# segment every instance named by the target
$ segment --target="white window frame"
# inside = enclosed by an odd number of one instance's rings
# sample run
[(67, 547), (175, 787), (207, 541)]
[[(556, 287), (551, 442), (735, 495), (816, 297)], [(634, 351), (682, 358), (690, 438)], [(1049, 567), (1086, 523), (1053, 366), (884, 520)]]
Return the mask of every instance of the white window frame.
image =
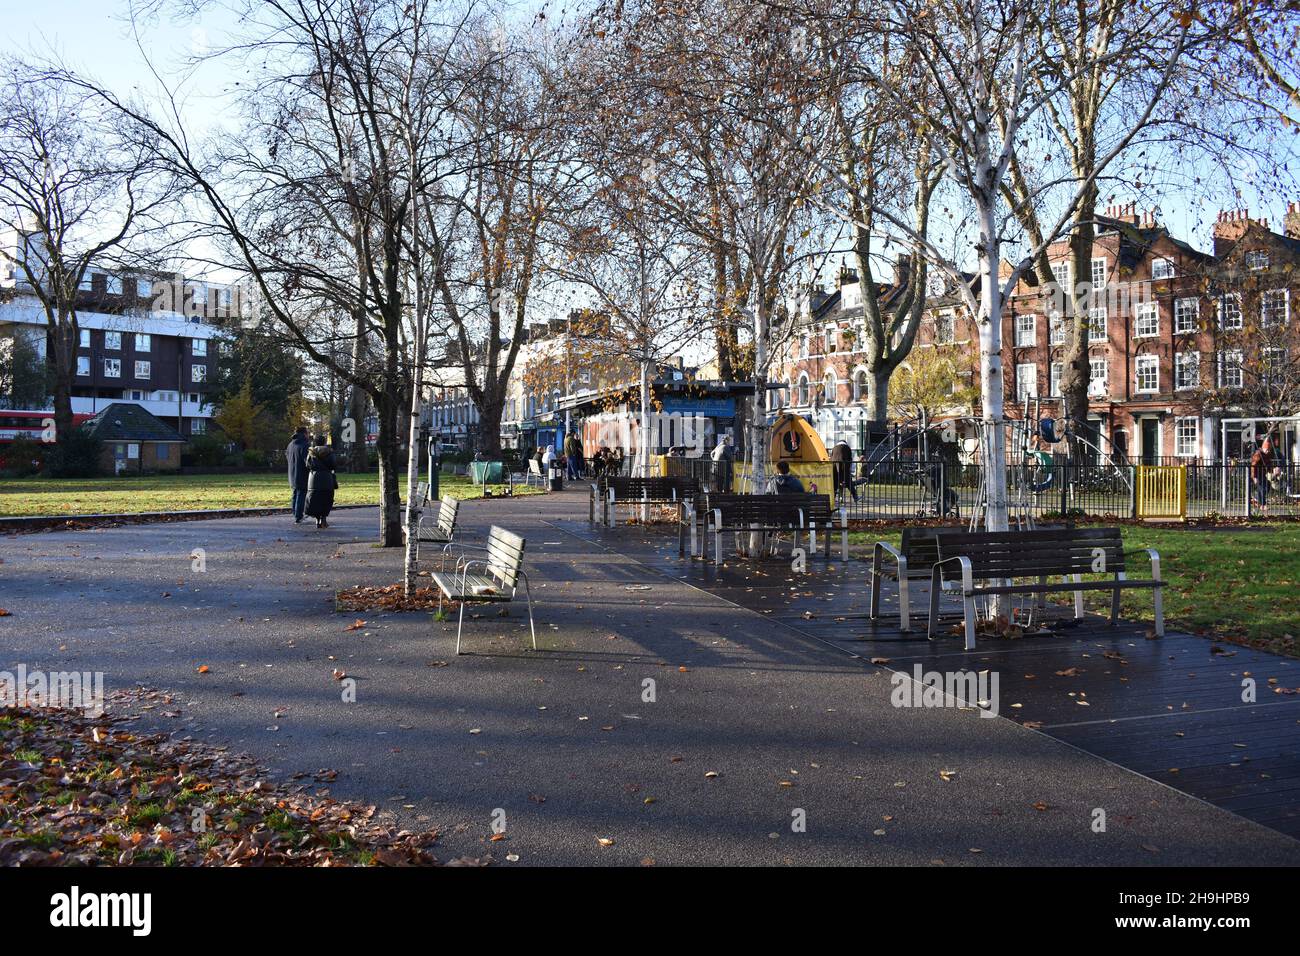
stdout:
[(191, 383), (207, 383), (207, 365), (197, 364), (191, 367)]
[(88, 356), (77, 356), (77, 376), (91, 376), (91, 358)]
[(1014, 319), (1014, 341), (1015, 347), (1034, 347), (1036, 343), (1037, 316), (1033, 311), (1017, 312)]
[[(1219, 388), (1242, 388), (1244, 384), (1244, 352), (1240, 349), (1225, 349), (1217, 352), (1217, 379)], [(1236, 383), (1229, 383), (1227, 373), (1230, 368), (1235, 372)]]
[[(1105, 398), (1109, 393), (1108, 362), (1107, 358), (1089, 358), (1089, 372), (1088, 397)], [(1102, 374), (1096, 374), (1099, 368)]]
[(145, 333), (135, 333), (134, 340), (135, 351), (138, 352), (148, 353), (152, 351), (152, 335)]
[(89, 329), (84, 329), (79, 329), (79, 348), (89, 349), (91, 346), (91, 334)]
[(1153, 281), (1161, 281), (1174, 278), (1176, 274), (1174, 263), (1170, 259), (1163, 257), (1156, 257), (1152, 259), (1151, 268), (1151, 277)]
[[(1260, 322), (1262, 328), (1270, 328), (1286, 324), (1289, 320), (1289, 289), (1281, 288), (1265, 290), (1261, 293), (1260, 302)], [(1280, 294), (1281, 300), (1280, 315), (1270, 318), (1270, 302)]]
[(1158, 337), (1160, 330), (1160, 319), (1158, 302), (1138, 302), (1134, 308), (1134, 334), (1136, 338)]
[(1061, 386), (1063, 371), (1063, 363), (1057, 362), (1049, 364), (1049, 397), (1058, 398), (1062, 396)]
[(955, 343), (955, 313), (951, 311), (942, 311), (935, 316), (935, 333), (934, 342), (938, 345), (946, 345)]
[[(1176, 457), (1185, 458), (1194, 458), (1198, 457), (1200, 437), (1200, 419), (1194, 416), (1181, 416), (1174, 419), (1174, 453)], [(1189, 422), (1191, 427), (1191, 433), (1189, 437), (1185, 432), (1185, 427)], [(1184, 444), (1190, 439), (1190, 445)]]
[(151, 361), (141, 361), (137, 360), (134, 365), (135, 378), (141, 380), (149, 380), (151, 377)]
[(116, 331), (104, 331), (104, 350), (121, 351), (122, 346), (121, 333)]
[[(1199, 351), (1189, 350), (1183, 350), (1175, 354), (1174, 361), (1174, 383), (1176, 391), (1192, 390), (1200, 386), (1200, 373), (1201, 355)], [(1184, 379), (1184, 373), (1189, 367), (1193, 373), (1188, 377)]]
[(1248, 271), (1263, 271), (1268, 269), (1270, 265), (1270, 259), (1268, 251), (1264, 250), (1250, 250), (1245, 255), (1245, 263)]
[(1015, 393), (1017, 402), (1022, 403), (1029, 399), (1037, 396), (1037, 363), (1018, 363), (1015, 368)]
[(206, 357), (207, 353), (207, 343), (206, 339), (199, 338), (191, 339), (191, 355), (197, 357)]
[(1048, 316), (1049, 345), (1064, 345), (1066, 337), (1066, 326), (1063, 315), (1058, 311), (1052, 311)]
[[(1183, 297), (1175, 300), (1174, 307), (1174, 334), (1181, 334), (1195, 333), (1199, 328), (1199, 312), (1200, 300), (1196, 297)], [(1190, 316), (1191, 322), (1187, 321)]]
[(103, 369), (105, 378), (121, 378), (121, 358), (103, 358)]
[(1109, 270), (1108, 265), (1108, 259), (1105, 257), (1093, 257), (1091, 261), (1091, 279), (1094, 292), (1105, 289)]
[[(1134, 365), (1135, 383), (1135, 392), (1141, 394), (1153, 394), (1159, 392), (1159, 381), (1160, 377), (1159, 356), (1151, 354), (1143, 354), (1135, 357)], [(1150, 382), (1147, 386), (1143, 384), (1144, 374), (1149, 376)]]
[[(1240, 293), (1227, 293), (1220, 297), (1217, 304), (1218, 310), (1218, 320), (1219, 328), (1226, 331), (1243, 329), (1244, 319)], [(1230, 325), (1228, 318), (1230, 314), (1235, 317)], [(1230, 311), (1225, 307), (1231, 302), (1233, 307)]]
[(836, 405), (838, 402), (838, 378), (833, 370), (828, 370), (824, 375), (822, 380), (823, 398), (823, 404), (828, 405)]
[[(1088, 340), (1089, 344), (1103, 343), (1108, 342), (1108, 309), (1104, 306), (1089, 309)], [(1097, 318), (1100, 318), (1100, 331), (1097, 327)]]

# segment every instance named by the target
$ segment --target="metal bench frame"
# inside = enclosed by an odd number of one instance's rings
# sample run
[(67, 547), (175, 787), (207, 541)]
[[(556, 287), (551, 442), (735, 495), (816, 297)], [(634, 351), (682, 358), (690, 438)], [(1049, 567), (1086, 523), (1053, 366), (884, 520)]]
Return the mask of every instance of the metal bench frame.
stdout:
[[(817, 530), (820, 521), (826, 533), (826, 558), (830, 560), (835, 510), (830, 506), (829, 496), (820, 494), (796, 495), (775, 495), (731, 495), (706, 497), (703, 512), (703, 558), (707, 561), (708, 539), (711, 534), (715, 542), (715, 565), (722, 565), (722, 536), (724, 532), (746, 533), (753, 532), (766, 533), (793, 532), (792, 547), (797, 549), (801, 532), (807, 531), (811, 554), (818, 553)], [(738, 518), (724, 518), (724, 509), (731, 510), (742, 500), (751, 499), (774, 512), (778, 506), (792, 509), (796, 520), (737, 522)], [(839, 508), (842, 560), (848, 560), (847, 508)], [(689, 516), (692, 555), (696, 555), (696, 505), (692, 501)], [(684, 535), (680, 522), (689, 518), (684, 507), (679, 513), (679, 554), (684, 550)], [(716, 500), (721, 507), (710, 507)], [(818, 507), (813, 510), (814, 498)]]
[[(536, 635), (530, 586), (527, 575), (522, 566), (526, 540), (494, 524), (490, 529), (487, 546), (481, 549), (487, 552), (486, 558), (469, 558), (467, 554), (459, 557), (452, 573), (433, 572), (432, 578), (439, 591), (438, 611), (440, 616), (444, 599), (459, 601), (456, 654), (460, 654), (465, 605), (471, 601), (486, 603), (509, 603), (517, 597), (518, 584), (521, 579), (524, 584), (533, 650), (537, 650)], [(501, 589), (492, 593), (474, 592), (473, 588), (482, 586), (486, 583), (493, 583)], [(471, 576), (471, 568), (482, 566), (484, 573)]]
[[(617, 503), (628, 503), (634, 506), (647, 505), (676, 505), (698, 493), (698, 482), (690, 476), (659, 476), (644, 478), (624, 476), (613, 476), (592, 484), (589, 505), (589, 522), (595, 523), (596, 517), (596, 501), (601, 501), (601, 522), (607, 529), (615, 518)], [(618, 498), (618, 491), (622, 487), (625, 497)]]
[[(1155, 635), (1164, 636), (1163, 596), (1159, 553), (1153, 549), (1104, 548), (1104, 543), (1120, 541), (1120, 529), (1084, 529), (1047, 531), (997, 532), (937, 536), (939, 559), (933, 564), (927, 637), (933, 639), (939, 612), (940, 595), (947, 583), (944, 578), (945, 568), (955, 567), (959, 573), (963, 612), (965, 651), (975, 650), (975, 597), (997, 594), (1028, 594), (1037, 596), (1040, 606), (1046, 594), (1074, 592), (1074, 618), (1084, 618), (1083, 592), (1091, 589), (1112, 592), (1110, 625), (1117, 624), (1121, 590), (1133, 588), (1151, 589), (1153, 593)], [(1062, 558), (1035, 575), (1038, 583), (1013, 584), (1004, 571), (990, 570), (985, 565), (984, 555), (978, 549), (987, 547), (991, 542), (1024, 545), (1062, 543)], [(1092, 541), (1107, 552), (1107, 570), (1095, 573), (1115, 574), (1113, 579), (1104, 581), (1083, 581), (1082, 576), (1088, 569), (1068, 560), (1066, 553), (1073, 547), (1085, 547)], [(1131, 555), (1145, 554), (1151, 563), (1151, 579), (1128, 579), (1123, 560)], [(1064, 580), (1062, 584), (1048, 584), (1047, 577), (1060, 575)], [(981, 556), (974, 559), (968, 554), (951, 554), (955, 550), (966, 550)], [(976, 585), (976, 581), (993, 583)]]
[(451, 496), (443, 496), (435, 520), (428, 521), (435, 516), (422, 513), (417, 523), (415, 559), (419, 560), (420, 546), (422, 542), (443, 545), (444, 556), (453, 544), (456, 535), (459, 501)]

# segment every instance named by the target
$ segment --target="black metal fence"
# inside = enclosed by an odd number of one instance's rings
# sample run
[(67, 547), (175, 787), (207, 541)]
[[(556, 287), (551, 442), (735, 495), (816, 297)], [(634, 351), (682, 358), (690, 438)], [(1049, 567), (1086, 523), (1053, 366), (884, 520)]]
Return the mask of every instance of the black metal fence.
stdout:
[[(980, 509), (983, 466), (938, 460), (927, 461), (903, 459), (851, 465), (852, 488), (835, 479), (830, 464), (823, 466), (825, 475), (816, 482), (818, 491), (833, 494), (837, 505), (846, 507), (851, 519), (896, 520), (942, 517), (969, 519)], [(1008, 503), (1012, 516), (1043, 518), (1078, 516), (1129, 518), (1138, 516), (1137, 464), (1116, 465), (1055, 459), (1005, 465)], [(1252, 480), (1248, 462), (1214, 463), (1174, 458), (1160, 463), (1185, 467), (1188, 517), (1300, 516), (1300, 463), (1283, 463), (1268, 479), (1263, 508), (1259, 503), (1259, 485)], [(669, 475), (692, 475), (710, 490), (731, 486), (732, 477), (745, 474), (745, 463), (715, 463), (708, 458), (668, 458), (664, 467)]]

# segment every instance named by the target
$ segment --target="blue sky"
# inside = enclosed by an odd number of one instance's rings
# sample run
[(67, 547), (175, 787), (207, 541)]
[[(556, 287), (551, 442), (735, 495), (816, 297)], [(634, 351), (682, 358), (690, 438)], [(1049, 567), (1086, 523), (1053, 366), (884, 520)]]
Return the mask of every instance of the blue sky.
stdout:
[[(8, 4), (0, 49), (12, 52), (56, 53), (74, 68), (93, 75), (123, 94), (137, 87), (146, 93), (155, 87), (125, 20), (128, 0), (27, 0)], [(1300, 189), (1293, 195), (1263, 195), (1249, 187), (1239, 202), (1228, 194), (1220, 170), (1196, 170), (1206, 184), (1203, 190), (1166, 195), (1161, 203), (1162, 221), (1178, 236), (1205, 250), (1210, 247), (1210, 228), (1219, 209), (1246, 205), (1256, 217), (1267, 217), (1278, 230), (1288, 200), (1300, 200)], [(210, 13), (200, 22), (163, 21), (150, 24), (144, 42), (150, 58), (165, 71), (175, 70), (186, 56), (209, 39), (217, 43), (230, 23)], [(199, 134), (221, 120), (221, 95), (229, 79), (213, 68), (198, 74), (187, 86), (184, 113), (191, 133)], [(1279, 151), (1295, 152), (1296, 138), (1291, 131), (1278, 129)], [(1118, 201), (1136, 198), (1117, 194)]]

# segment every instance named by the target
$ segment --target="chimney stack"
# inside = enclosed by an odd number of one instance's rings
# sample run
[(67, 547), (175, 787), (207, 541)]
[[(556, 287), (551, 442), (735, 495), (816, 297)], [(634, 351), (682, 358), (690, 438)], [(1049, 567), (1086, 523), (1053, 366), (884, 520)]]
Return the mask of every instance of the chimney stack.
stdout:
[(1286, 214), (1284, 218), (1284, 233), (1287, 237), (1295, 239), (1300, 239), (1300, 202), (1288, 202)]
[(1252, 225), (1261, 225), (1250, 218), (1249, 211), (1246, 207), (1232, 210), (1220, 211), (1212, 231), (1215, 256), (1225, 255), (1230, 246), (1240, 240)]

